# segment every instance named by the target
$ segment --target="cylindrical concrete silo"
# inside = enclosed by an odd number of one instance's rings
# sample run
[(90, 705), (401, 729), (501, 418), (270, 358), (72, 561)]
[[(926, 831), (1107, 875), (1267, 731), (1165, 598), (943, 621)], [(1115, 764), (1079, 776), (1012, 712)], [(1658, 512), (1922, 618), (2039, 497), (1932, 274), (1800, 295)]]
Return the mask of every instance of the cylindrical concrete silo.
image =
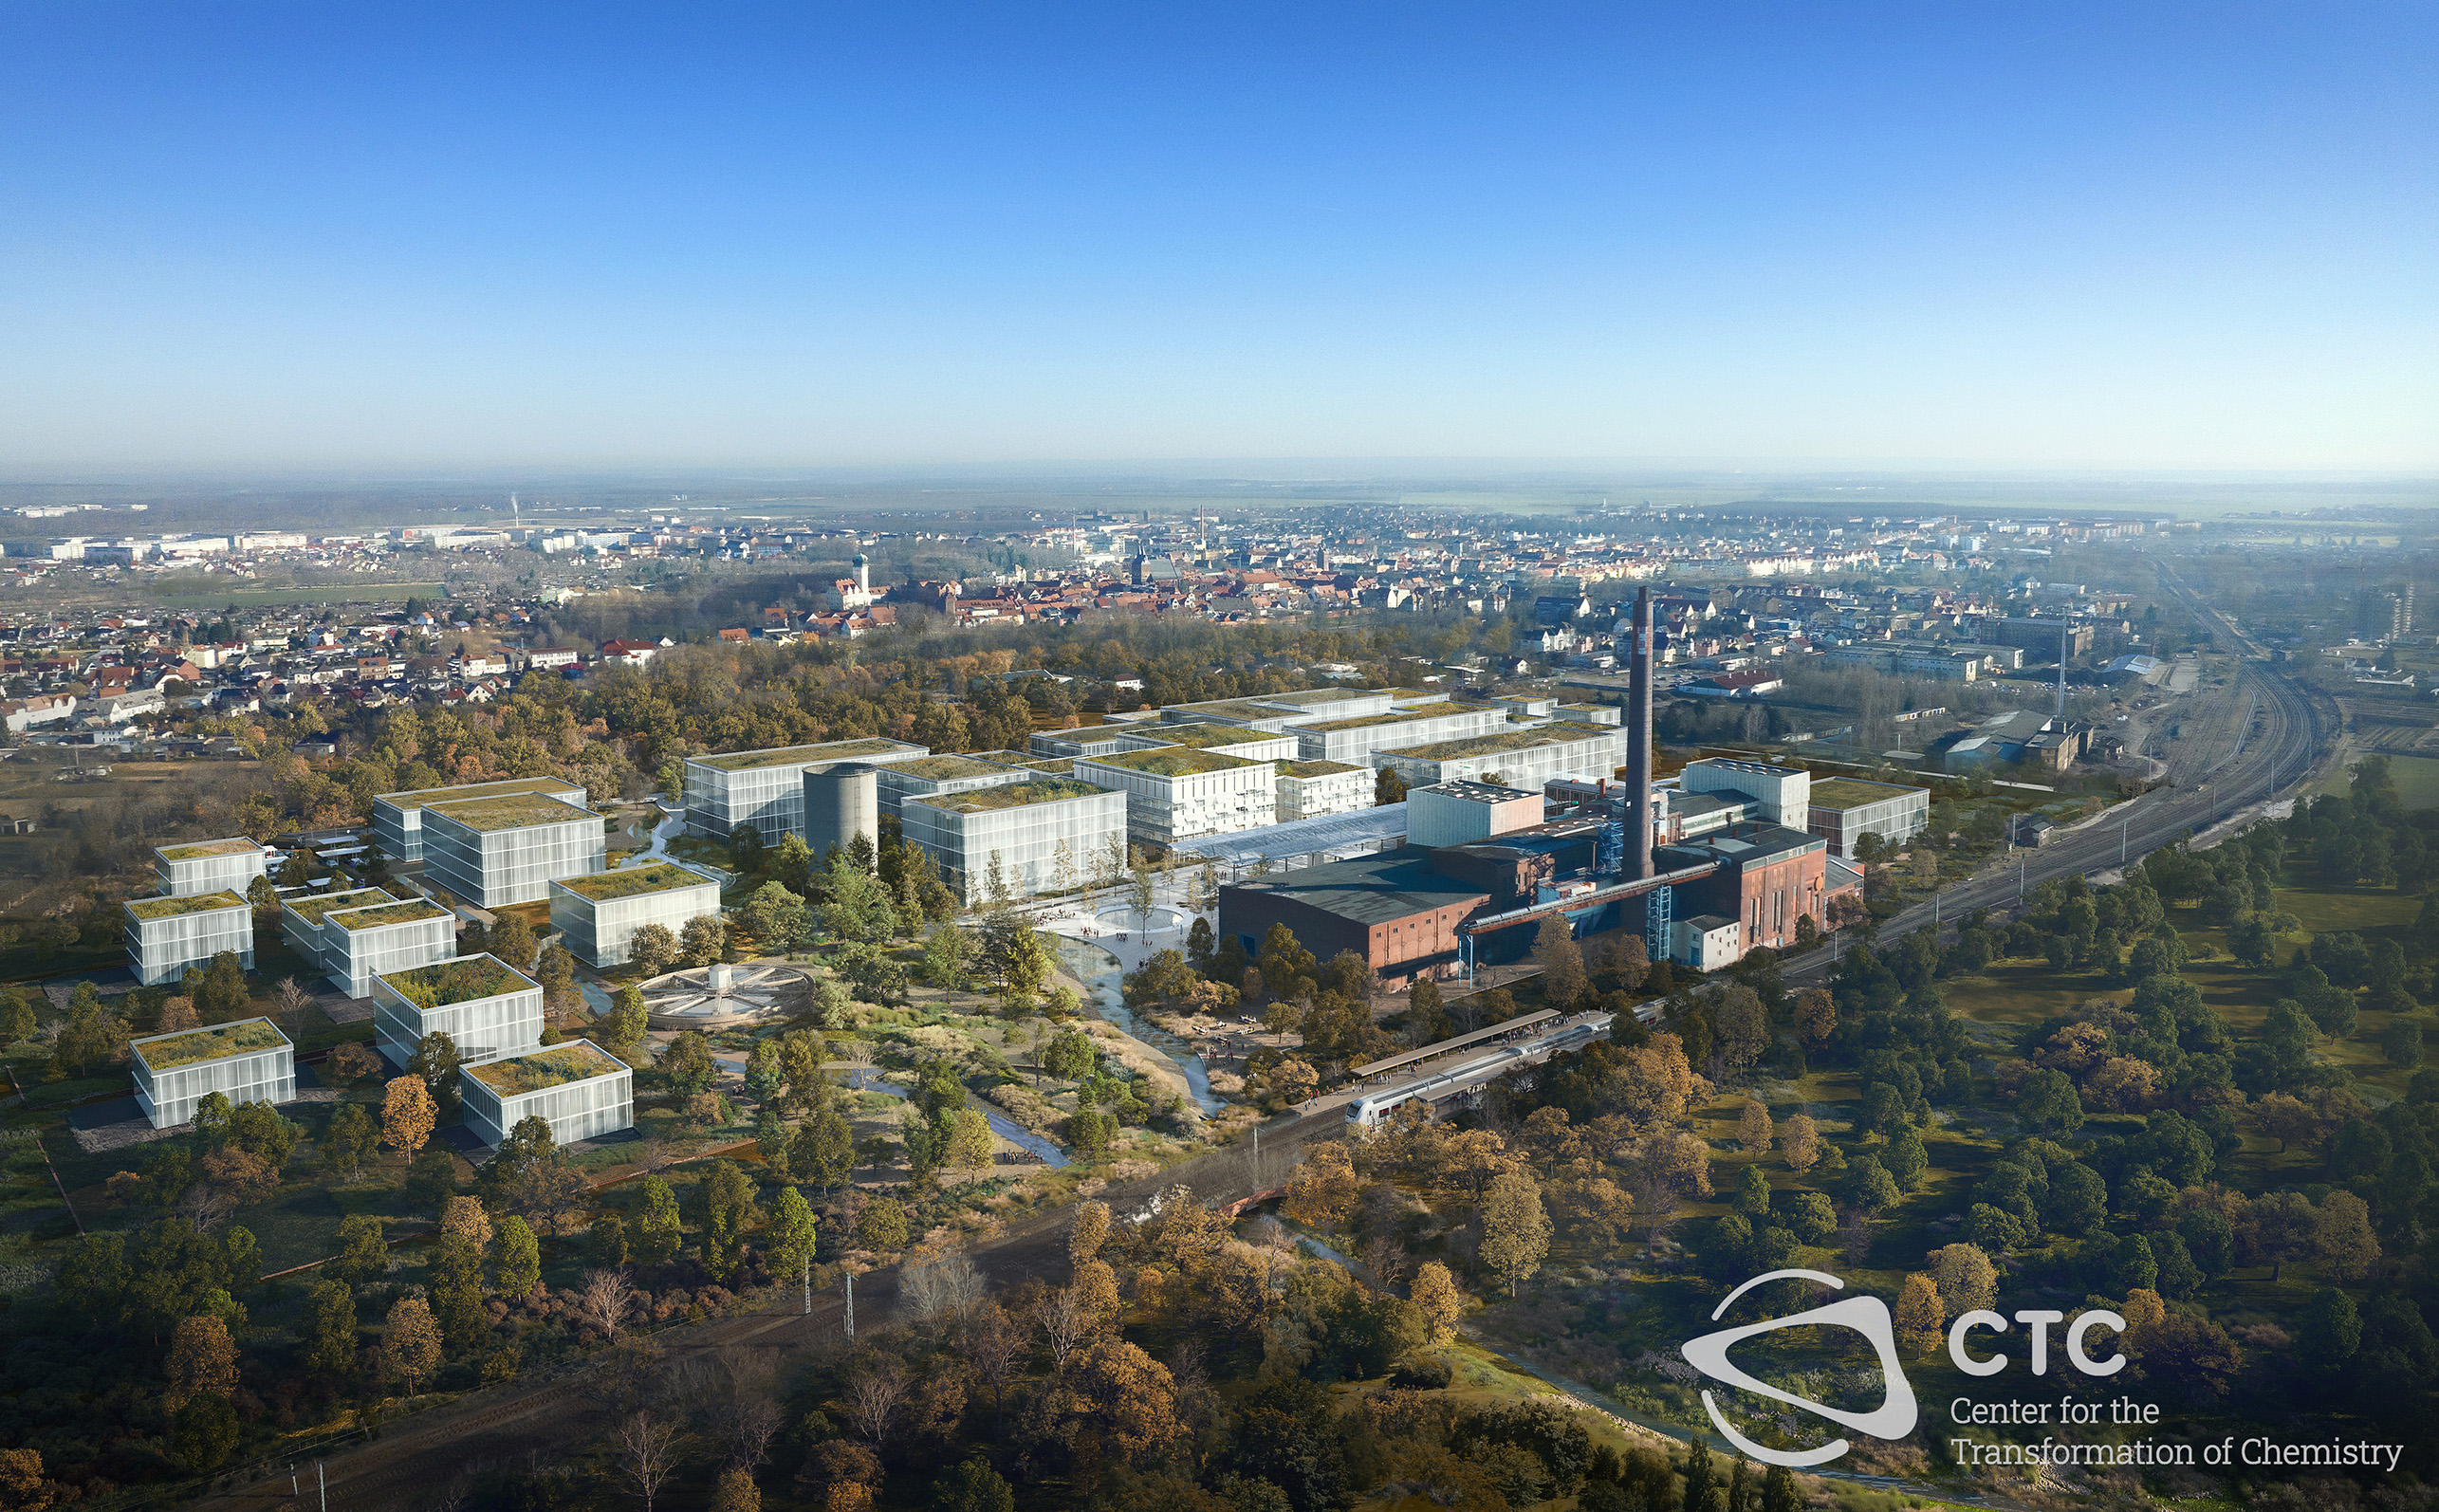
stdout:
[(860, 832), (877, 850), (879, 835), (877, 773), (872, 765), (850, 762), (817, 770), (807, 770), (804, 776), (805, 840), (817, 860), (835, 845), (844, 852), (855, 835)]

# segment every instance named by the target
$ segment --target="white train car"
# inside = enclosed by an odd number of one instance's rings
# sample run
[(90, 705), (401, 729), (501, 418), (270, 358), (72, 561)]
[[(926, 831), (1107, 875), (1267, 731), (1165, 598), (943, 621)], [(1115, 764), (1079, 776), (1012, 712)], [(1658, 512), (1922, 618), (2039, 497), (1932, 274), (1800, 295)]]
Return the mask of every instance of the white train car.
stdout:
[[(1558, 1051), (1571, 1049), (1610, 1032), (1612, 1017), (1604, 1014), (1575, 1021), (1536, 1038), (1476, 1056), (1448, 1069), (1370, 1092), (1348, 1102), (1345, 1119), (1351, 1129), (1365, 1132), (1377, 1128), (1403, 1108), (1417, 1103), (1436, 1118), (1448, 1107), (1474, 1097), (1481, 1087), (1523, 1064), (1538, 1061)], [(1647, 1025), (1657, 1022), (1662, 1005), (1658, 999), (1635, 1007), (1636, 1019)]]

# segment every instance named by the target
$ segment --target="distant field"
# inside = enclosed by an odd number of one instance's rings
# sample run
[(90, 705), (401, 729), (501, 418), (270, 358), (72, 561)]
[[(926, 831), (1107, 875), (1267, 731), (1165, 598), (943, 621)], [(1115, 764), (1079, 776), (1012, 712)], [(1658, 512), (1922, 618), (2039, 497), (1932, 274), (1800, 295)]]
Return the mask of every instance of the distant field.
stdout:
[[(2439, 758), (2400, 754), (2393, 752), (2356, 752), (2350, 760), (2368, 754), (2384, 754), (2388, 760), (2393, 783), (2400, 800), (2409, 810), (2439, 807)], [(2318, 791), (2341, 794), (2348, 790), (2352, 780), (2351, 772), (2340, 767), (2322, 781)]]
[(154, 598), (174, 601), (216, 604), (342, 603), (356, 602), (402, 602), (409, 597), (434, 599), (444, 597), (444, 585), (437, 583), (397, 583), (392, 582), (277, 588), (263, 587), (232, 588), (206, 582), (154, 584), (150, 591)]

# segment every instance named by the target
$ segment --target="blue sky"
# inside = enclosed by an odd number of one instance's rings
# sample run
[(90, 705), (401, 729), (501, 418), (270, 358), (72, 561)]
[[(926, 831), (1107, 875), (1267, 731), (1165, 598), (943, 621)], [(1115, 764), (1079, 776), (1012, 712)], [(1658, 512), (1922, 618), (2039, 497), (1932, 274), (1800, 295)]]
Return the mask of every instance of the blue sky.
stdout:
[(0, 476), (157, 469), (885, 465), (1063, 459), (1444, 457), (2342, 470), (2439, 465), (2439, 8), (2420, 5), (886, 6), (882, 7), (17, 4), (0, 10)]

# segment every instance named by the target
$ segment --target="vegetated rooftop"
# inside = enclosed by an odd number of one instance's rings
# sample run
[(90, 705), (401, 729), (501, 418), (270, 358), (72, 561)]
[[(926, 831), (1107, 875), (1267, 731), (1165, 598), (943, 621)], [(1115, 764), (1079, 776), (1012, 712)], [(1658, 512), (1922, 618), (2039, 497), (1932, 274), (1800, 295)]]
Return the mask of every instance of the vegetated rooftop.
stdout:
[(1258, 765), (1250, 760), (1219, 752), (1173, 746), (1116, 753), (1087, 759), (1097, 765), (1124, 768), (1165, 777), (1195, 775)]
[(372, 907), (381, 903), (397, 901), (392, 894), (376, 886), (283, 899), (283, 906), (317, 927), (329, 913), (347, 909)]
[(157, 1072), (229, 1057), (287, 1045), (289, 1042), (268, 1019), (256, 1018), (134, 1042), (131, 1048), (152, 1071)]
[(1198, 748), (1221, 748), (1288, 738), (1278, 734), (1234, 726), (1197, 723), (1182, 725), (1165, 725), (1143, 731), (1145, 738), (1160, 740), (1171, 745)]
[(716, 886), (713, 880), (687, 868), (670, 863), (657, 863), (562, 879), (557, 884), (593, 902), (603, 902), (635, 895), (695, 886)]
[(1018, 764), (1028, 769), (1062, 777), (1072, 775), (1076, 758), (1069, 756), (1028, 758)]
[(1297, 718), (1287, 708), (1266, 707), (1266, 702), (1252, 699), (1224, 699), (1169, 707), (1171, 712), (1189, 713), (1198, 716), (1276, 721)]
[(379, 975), (378, 979), (410, 1001), (429, 1009), (528, 989), (537, 985), (490, 955), (480, 953)]
[(567, 822), (594, 817), (589, 809), (539, 794), (509, 795), (430, 805), (432, 812), (473, 829), (486, 832)]
[(1507, 729), (1394, 751), (1385, 754), (1426, 760), (1445, 760), (1537, 748), (1593, 737), (1618, 738), (1618, 728), (1555, 722), (1523, 729)]
[(1085, 782), (1062, 778), (1048, 778), (1041, 780), (907, 800), (947, 812), (969, 813), (1025, 806), (1110, 791)]
[(1260, 702), (1298, 708), (1327, 705), (1333, 703), (1380, 696), (1391, 690), (1365, 688), (1321, 688), (1271, 695), (1261, 695)]
[(690, 762), (726, 771), (742, 771), (894, 754), (922, 754), (919, 750), (899, 742), (875, 737), (837, 742), (689, 758)]
[(1278, 775), (1302, 779), (1306, 779), (1340, 773), (1358, 772), (1368, 769), (1348, 764), (1322, 760), (1306, 761), (1297, 760), (1283, 760), (1276, 763)]
[(504, 1098), (591, 1079), (627, 1069), (625, 1065), (586, 1041), (578, 1040), (521, 1056), (491, 1061), (465, 1070)]
[(157, 854), (163, 859), (175, 862), (259, 853), (263, 847), (245, 836), (157, 849)]
[(937, 754), (890, 764), (890, 769), (929, 781), (948, 781), (979, 777), (1006, 776), (1009, 768), (994, 763), (958, 754)]
[(1927, 789), (1850, 778), (1815, 780), (1809, 786), (1808, 802), (1810, 807), (1840, 810), (1891, 801), (1918, 793), (1926, 793)]
[(511, 780), (377, 795), (377, 801), (401, 810), (416, 810), (427, 804), (468, 801), (508, 795), (582, 791), (581, 785), (554, 777)]
[(384, 904), (371, 904), (354, 910), (331, 911), (326, 916), (341, 928), (351, 932), (405, 923), (453, 916), (449, 911), (421, 896)]
[(164, 896), (131, 899), (125, 905), (127, 912), (139, 919), (149, 921), (167, 919), (193, 913), (230, 909), (243, 909), (249, 906), (244, 898), (232, 891), (223, 890), (213, 893), (182, 896)]
[(1425, 720), (1448, 718), (1459, 713), (1479, 711), (1469, 708), (1453, 708), (1442, 705), (1431, 705), (1409, 710), (1355, 716), (1297, 727), (1303, 732), (1330, 732), (1372, 727), (1389, 727)]

